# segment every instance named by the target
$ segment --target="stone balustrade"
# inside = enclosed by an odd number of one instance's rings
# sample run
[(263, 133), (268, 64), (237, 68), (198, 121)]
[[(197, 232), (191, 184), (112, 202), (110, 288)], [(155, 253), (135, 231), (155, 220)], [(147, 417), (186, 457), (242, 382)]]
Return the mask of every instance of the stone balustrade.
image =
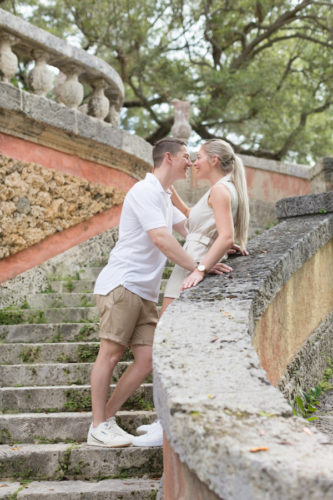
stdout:
[(333, 248), (333, 192), (279, 200), (277, 207), (278, 225), (249, 242), (250, 256), (229, 259), (234, 271), (229, 275), (208, 277), (195, 288), (185, 292), (171, 304), (160, 321), (155, 333), (153, 358), (154, 370), (154, 402), (165, 433), (164, 454), (164, 500), (186, 499), (225, 500), (329, 500), (333, 498), (333, 458), (332, 435), (319, 432), (315, 425), (300, 417), (294, 416), (288, 400), (293, 404), (300, 390), (307, 392), (322, 380), (328, 361), (333, 355), (333, 301), (332, 274)]
[[(123, 103), (124, 91), (122, 80), (116, 71), (105, 62), (81, 49), (70, 45), (53, 35), (39, 28), (28, 23), (0, 8), (0, 80), (9, 84), (17, 72), (19, 61), (34, 62), (34, 66), (30, 71), (28, 77), (29, 89), (35, 94), (42, 96), (48, 96), (51, 91), (58, 101), (68, 107), (77, 109), (101, 120), (109, 121), (114, 127), (119, 127), (119, 112)], [(82, 105), (84, 97), (84, 85), (91, 89), (91, 94), (86, 105)], [(61, 71), (56, 79), (49, 66), (53, 66)]]

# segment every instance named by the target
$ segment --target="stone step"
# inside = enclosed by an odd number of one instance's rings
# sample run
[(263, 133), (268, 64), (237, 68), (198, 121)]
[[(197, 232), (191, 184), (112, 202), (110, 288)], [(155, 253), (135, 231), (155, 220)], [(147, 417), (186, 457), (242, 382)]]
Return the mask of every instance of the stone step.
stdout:
[(80, 280), (74, 280), (69, 282), (67, 281), (51, 281), (48, 289), (47, 294), (53, 295), (55, 293), (72, 293), (70, 292), (79, 293), (84, 293), (88, 292), (92, 293), (93, 291), (96, 280), (94, 279), (84, 279)]
[[(68, 308), (89, 308), (96, 307), (96, 303), (94, 294), (90, 293), (74, 293), (63, 292), (65, 293), (43, 294), (36, 294), (31, 296), (28, 300), (28, 304), (31, 309), (35, 309), (45, 311), (45, 309)], [(158, 302), (160, 303), (163, 299), (163, 292), (160, 290)], [(97, 313), (96, 317), (97, 319), (98, 315)]]
[[(12, 343), (0, 345), (0, 364), (4, 365), (8, 365), (25, 363), (29, 364), (38, 363), (83, 363), (94, 362), (97, 356), (99, 348), (99, 342), (72, 342), (68, 343), (61, 342), (57, 343)], [(128, 348), (124, 353), (121, 361), (128, 361), (133, 359), (132, 353)]]
[[(85, 385), (90, 383), (90, 377), (93, 363), (61, 363), (38, 364), (26, 364), (6, 365), (0, 366), (0, 387), (44, 386), (65, 385)], [(113, 373), (112, 382), (116, 383), (131, 363), (132, 362), (124, 361), (118, 363)]]
[(105, 479), (97, 482), (89, 481), (73, 481), (69, 480), (65, 481), (35, 481), (21, 486), (20, 483), (12, 483), (7, 482), (1, 485), (0, 494), (0, 499), (14, 499), (38, 500), (43, 499), (60, 500), (64, 499), (73, 500), (120, 500), (150, 500), (154, 499), (159, 487), (159, 481), (152, 479), (145, 479), (139, 478), (135, 479), (127, 478), (125, 480), (117, 479)]
[[(83, 279), (81, 280), (74, 280), (69, 282), (67, 281), (51, 281), (46, 293), (45, 291), (42, 295), (53, 295), (57, 293), (92, 293), (95, 285), (96, 279)], [(162, 293), (165, 289), (166, 283), (167, 283), (167, 279), (162, 279), (161, 283), (161, 287), (160, 289)]]
[(7, 315), (12, 324), (20, 324), (25, 323), (34, 324), (59, 323), (87, 321), (95, 323), (99, 321), (98, 312), (96, 307), (71, 307), (65, 308), (36, 309), (28, 309), (2, 310), (2, 315)]
[[(63, 412), (59, 413), (34, 413), (12, 414), (0, 414), (0, 444), (28, 443), (34, 443), (75, 442), (85, 442), (87, 438), (87, 434), (92, 417), (91, 412)], [(137, 411), (119, 411), (116, 418), (119, 425), (128, 432), (135, 435), (137, 427), (143, 424), (149, 424), (156, 420), (156, 413), (152, 411), (135, 410)]]
[[(80, 270), (79, 273), (79, 275), (80, 279), (84, 280), (88, 279), (92, 280), (96, 280), (96, 279), (103, 268), (105, 266), (92, 266)], [(72, 276), (75, 277), (75, 276), (76, 275)]]
[(98, 324), (86, 322), (82, 323), (74, 322), (69, 323), (26, 324), (12, 325), (0, 325), (0, 341), (8, 343), (17, 343), (60, 342), (99, 341), (98, 328), (99, 330)]
[(33, 343), (35, 344), (20, 343), (0, 344), (0, 365), (14, 365), (24, 363), (32, 364), (35, 363), (77, 363), (94, 362), (96, 358), (99, 348), (99, 342), (73, 342), (69, 343), (65, 342), (57, 343)]
[[(70, 386), (44, 386), (32, 387), (0, 388), (0, 410), (4, 413), (33, 412), (48, 411), (52, 412), (71, 411), (91, 411), (91, 398), (89, 385), (72, 385)], [(123, 410), (131, 409), (144, 410), (153, 410), (153, 404), (152, 384), (142, 384), (123, 406)], [(110, 387), (111, 393), (115, 386), (112, 384)]]
[(14, 477), (18, 479), (40, 480), (93, 479), (126, 477), (139, 477), (144, 475), (150, 477), (160, 476), (162, 472), (162, 449), (158, 447), (139, 448), (131, 446), (123, 448), (112, 448), (89, 446), (85, 444), (79, 445), (70, 445), (62, 443), (56, 444), (21, 444), (14, 446), (0, 445), (1, 467), (0, 474), (2, 478)]
[(31, 308), (42, 309), (50, 308), (85, 307), (96, 307), (95, 298), (92, 293), (77, 293), (61, 292), (63, 293), (45, 294), (35, 294), (28, 297), (27, 302)]

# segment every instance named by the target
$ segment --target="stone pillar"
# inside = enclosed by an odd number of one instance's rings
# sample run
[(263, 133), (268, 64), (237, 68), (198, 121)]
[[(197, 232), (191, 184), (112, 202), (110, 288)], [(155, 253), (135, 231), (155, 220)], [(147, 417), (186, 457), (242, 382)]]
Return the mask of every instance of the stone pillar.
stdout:
[(46, 52), (39, 50), (33, 52), (35, 59), (35, 64), (34, 68), (30, 71), (29, 76), (29, 84), (31, 88), (35, 94), (45, 96), (51, 90), (53, 82), (53, 75), (51, 71), (47, 68), (46, 63), (47, 65), (48, 56)]
[[(174, 99), (170, 102), (174, 107), (174, 123), (171, 129), (172, 137), (183, 140), (185, 142), (187, 142), (189, 138), (192, 131), (192, 128), (190, 124), (190, 103), (186, 101), (182, 101), (178, 99)], [(187, 173), (187, 177), (185, 181), (178, 181), (174, 184), (177, 190), (186, 203), (189, 203), (191, 198), (191, 191), (192, 187), (195, 182), (193, 171), (193, 169), (188, 169)]]
[(70, 108), (77, 108), (82, 102), (84, 93), (82, 84), (79, 82), (78, 78), (80, 74), (80, 69), (75, 66), (72, 66), (64, 71), (66, 79), (63, 83), (63, 74), (59, 73), (57, 80), (57, 85), (55, 88), (55, 93), (57, 96), (58, 100)]
[(0, 80), (9, 83), (11, 79), (15, 75), (18, 65), (18, 58), (13, 52), (11, 47), (16, 41), (15, 37), (6, 33), (2, 33), (0, 36)]
[(102, 120), (104, 120), (108, 114), (110, 106), (109, 101), (104, 94), (105, 83), (103, 79), (99, 79), (92, 84), (93, 88), (93, 93), (91, 97), (88, 102), (88, 114)]
[(187, 142), (192, 130), (192, 128), (189, 122), (190, 118), (190, 103), (186, 101), (181, 101), (177, 99), (173, 99), (171, 102), (174, 107), (174, 123), (171, 129), (171, 132), (174, 138), (178, 138)]

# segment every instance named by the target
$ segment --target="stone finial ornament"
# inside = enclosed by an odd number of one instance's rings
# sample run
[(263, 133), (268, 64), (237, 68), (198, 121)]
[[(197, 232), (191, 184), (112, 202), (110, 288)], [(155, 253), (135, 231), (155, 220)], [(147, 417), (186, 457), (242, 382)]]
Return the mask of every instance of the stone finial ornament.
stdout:
[(11, 47), (15, 43), (16, 39), (15, 37), (6, 33), (1, 33), (0, 38), (0, 80), (4, 82), (9, 83), (11, 79), (15, 74), (17, 70), (18, 66), (18, 60), (17, 56), (13, 52)]
[(182, 101), (178, 99), (174, 99), (170, 102), (174, 107), (174, 123), (171, 129), (171, 134), (172, 132), (173, 137), (187, 141), (191, 133), (192, 128), (189, 122), (190, 118), (190, 103), (186, 101)]
[(83, 87), (78, 78), (80, 74), (80, 70), (74, 66), (65, 70), (66, 79), (62, 84), (61, 81), (63, 77), (59, 75), (57, 79), (57, 84), (55, 89), (55, 93), (59, 101), (71, 108), (77, 108), (81, 103), (83, 99), (84, 93)]
[(44, 96), (51, 90), (53, 82), (53, 74), (47, 67), (48, 55), (44, 51), (38, 50), (33, 52), (35, 60), (35, 64), (34, 68), (30, 71), (29, 76), (29, 84), (31, 88), (35, 94)]
[(109, 112), (110, 104), (108, 98), (104, 94), (105, 83), (103, 79), (99, 79), (94, 82), (93, 85), (94, 90), (92, 96), (88, 102), (88, 114), (97, 118), (103, 120), (105, 119)]

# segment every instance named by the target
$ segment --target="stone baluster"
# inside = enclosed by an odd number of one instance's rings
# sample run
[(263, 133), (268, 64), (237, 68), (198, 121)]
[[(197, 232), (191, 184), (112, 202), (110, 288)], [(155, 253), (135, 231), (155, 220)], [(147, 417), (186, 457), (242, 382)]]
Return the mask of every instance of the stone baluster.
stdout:
[(58, 100), (67, 106), (71, 108), (76, 108), (79, 106), (83, 99), (84, 94), (83, 85), (79, 82), (78, 78), (80, 74), (80, 71), (77, 67), (73, 66), (65, 69), (64, 72), (66, 76), (66, 80), (62, 83), (59, 83), (55, 89)]
[(117, 110), (115, 105), (111, 103), (108, 115), (106, 119), (111, 125), (114, 128), (119, 128), (120, 122), (120, 115), (118, 111)]
[(6, 33), (2, 33), (0, 36), (0, 80), (9, 83), (11, 79), (15, 74), (17, 70), (18, 66), (18, 58), (13, 52), (11, 47), (15, 43), (16, 39), (15, 37)]
[(108, 98), (104, 94), (105, 83), (103, 79), (97, 79), (92, 85), (93, 89), (93, 93), (91, 97), (88, 102), (88, 114), (97, 118), (103, 120), (105, 119), (109, 112), (110, 104)]
[(34, 68), (30, 71), (29, 76), (29, 84), (34, 93), (40, 95), (44, 96), (51, 90), (53, 82), (53, 74), (46, 66), (48, 58), (47, 54), (44, 52), (39, 50), (35, 50), (33, 54), (35, 58), (35, 64)]
[(105, 120), (110, 123), (113, 128), (119, 128), (120, 122), (120, 115), (119, 111), (121, 107), (122, 103), (122, 102), (119, 98), (119, 96), (114, 95), (110, 94), (112, 95), (109, 95), (109, 99), (110, 105), (109, 112)]

